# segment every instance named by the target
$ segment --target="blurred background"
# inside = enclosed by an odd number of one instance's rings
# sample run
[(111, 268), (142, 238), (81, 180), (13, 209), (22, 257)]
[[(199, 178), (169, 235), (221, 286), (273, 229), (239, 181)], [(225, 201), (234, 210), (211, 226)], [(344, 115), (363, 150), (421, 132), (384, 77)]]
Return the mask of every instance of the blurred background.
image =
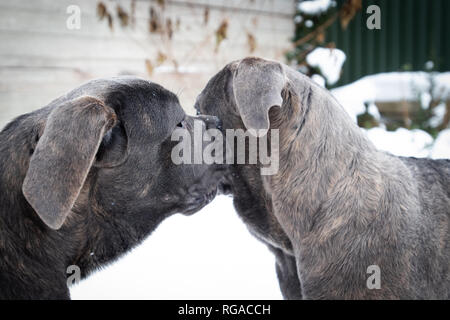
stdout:
[[(352, 118), (379, 148), (403, 156), (450, 158), (450, 21), (445, 15), (450, 11), (450, 1), (444, 0), (119, 0), (18, 0), (12, 1), (0, 0), (0, 128), (16, 116), (41, 107), (68, 91), (93, 78), (120, 75), (135, 75), (158, 83), (177, 94), (185, 110), (192, 115), (195, 98), (211, 77), (230, 61), (252, 55), (284, 62), (328, 89), (344, 107)], [(192, 217), (176, 216), (166, 220), (147, 241), (125, 257), (72, 288), (71, 293), (74, 299), (116, 298), (202, 299), (280, 299), (272, 254), (250, 235), (234, 211), (231, 197), (218, 197), (207, 207)]]

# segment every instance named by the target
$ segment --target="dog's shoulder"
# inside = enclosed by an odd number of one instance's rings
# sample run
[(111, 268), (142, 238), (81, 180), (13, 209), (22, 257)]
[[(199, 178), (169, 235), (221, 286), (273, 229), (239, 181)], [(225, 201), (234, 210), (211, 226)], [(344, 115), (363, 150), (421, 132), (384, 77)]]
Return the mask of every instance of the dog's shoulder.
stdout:
[(447, 195), (450, 199), (450, 159), (432, 159), (426, 158), (404, 157), (399, 157), (403, 162), (412, 172), (415, 178), (419, 180), (423, 183), (430, 186), (436, 184), (436, 183), (440, 184)]
[(450, 175), (450, 159), (435, 159), (427, 158), (405, 157), (399, 157), (407, 166), (411, 167), (415, 167), (427, 173), (432, 173), (434, 172), (445, 175)]

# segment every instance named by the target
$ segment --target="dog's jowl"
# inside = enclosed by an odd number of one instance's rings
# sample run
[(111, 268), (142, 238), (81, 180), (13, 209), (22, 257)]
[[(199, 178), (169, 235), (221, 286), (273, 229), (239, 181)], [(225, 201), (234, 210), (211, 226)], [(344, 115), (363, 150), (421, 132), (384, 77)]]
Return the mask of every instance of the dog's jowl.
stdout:
[[(46, 107), (19, 117), (6, 126), (0, 135), (0, 299), (69, 299), (67, 284), (68, 270), (78, 270), (83, 278), (96, 268), (111, 261), (144, 239), (165, 218), (174, 213), (193, 214), (213, 199), (221, 168), (202, 164), (176, 165), (171, 160), (171, 151), (175, 143), (171, 139), (172, 132), (179, 127), (189, 130), (194, 119), (184, 113), (175, 95), (156, 84), (130, 77), (94, 80), (53, 101)], [(202, 128), (207, 129), (209, 123)]]

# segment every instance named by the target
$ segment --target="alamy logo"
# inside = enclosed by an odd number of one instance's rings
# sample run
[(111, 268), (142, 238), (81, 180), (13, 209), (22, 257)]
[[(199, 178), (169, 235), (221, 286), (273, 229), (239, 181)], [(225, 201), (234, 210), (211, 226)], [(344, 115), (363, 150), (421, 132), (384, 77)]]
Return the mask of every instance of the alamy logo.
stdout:
[(80, 282), (81, 278), (81, 272), (80, 268), (76, 265), (69, 265), (66, 270), (66, 274), (69, 275), (66, 282), (68, 287), (69, 286), (74, 285)]
[(381, 271), (379, 266), (375, 265), (370, 265), (367, 269), (367, 274), (371, 274), (368, 278), (366, 284), (368, 289), (381, 289)]
[(77, 5), (69, 5), (66, 10), (66, 13), (70, 15), (67, 19), (66, 21), (66, 25), (67, 29), (72, 30), (77, 30), (81, 28), (81, 10), (79, 6)]
[[(278, 129), (264, 130), (257, 130), (227, 129), (224, 137), (222, 132), (217, 129), (213, 129), (203, 130), (203, 123), (199, 120), (194, 120), (193, 138), (189, 130), (182, 128), (177, 129), (172, 133), (171, 140), (180, 142), (172, 149), (171, 157), (174, 164), (178, 164), (235, 164), (261, 164), (261, 175), (273, 175), (277, 173), (279, 168), (279, 134)], [(270, 139), (270, 148), (267, 144)], [(226, 149), (224, 155), (224, 144)], [(245, 161), (248, 155), (248, 162)]]
[(379, 6), (375, 5), (371, 5), (367, 7), (366, 13), (371, 15), (367, 18), (366, 25), (369, 30), (377, 29), (381, 29), (381, 10)]

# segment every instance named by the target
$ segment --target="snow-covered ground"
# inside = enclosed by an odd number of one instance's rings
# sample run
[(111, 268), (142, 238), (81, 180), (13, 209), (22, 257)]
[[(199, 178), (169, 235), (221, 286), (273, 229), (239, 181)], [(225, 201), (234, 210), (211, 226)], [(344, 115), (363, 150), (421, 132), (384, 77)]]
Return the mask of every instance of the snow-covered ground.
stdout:
[(275, 261), (273, 256), (263, 244), (250, 235), (248, 231), (235, 212), (230, 197), (219, 196), (207, 207), (190, 217), (176, 215), (166, 219), (146, 241), (120, 260), (98, 272), (71, 288), (72, 299), (281, 299), (275, 272)]

